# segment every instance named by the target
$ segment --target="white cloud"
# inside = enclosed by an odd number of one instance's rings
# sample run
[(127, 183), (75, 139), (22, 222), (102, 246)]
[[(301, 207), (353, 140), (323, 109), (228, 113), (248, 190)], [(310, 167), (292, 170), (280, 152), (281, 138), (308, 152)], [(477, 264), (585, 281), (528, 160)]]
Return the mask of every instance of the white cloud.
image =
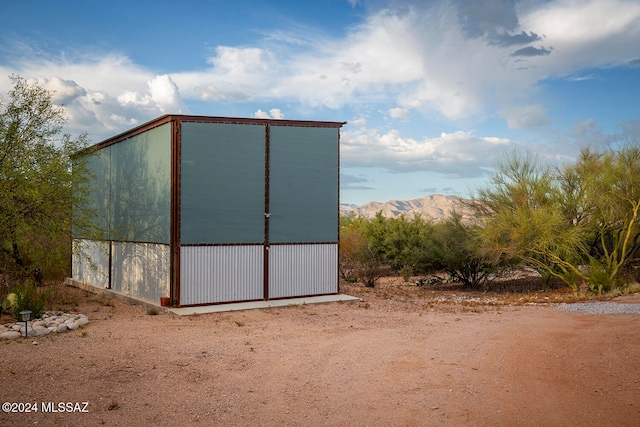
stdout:
[(280, 109), (274, 108), (270, 110), (270, 116), (274, 119), (279, 119), (277, 120), (284, 119), (284, 115), (281, 111)]
[(343, 131), (341, 138), (341, 160), (346, 167), (378, 167), (395, 172), (428, 171), (441, 173), (451, 177), (475, 177), (483, 175), (492, 164), (493, 158), (515, 144), (508, 139), (491, 137), (479, 137), (467, 132), (443, 133), (438, 137), (419, 140), (412, 138), (403, 137), (399, 131), (394, 130), (381, 134), (374, 130), (358, 130), (354, 131)]
[(215, 54), (207, 62), (213, 66), (205, 71), (187, 71), (173, 74), (172, 77), (178, 85), (183, 96), (193, 99), (199, 99), (211, 101), (225, 101), (240, 102), (248, 100), (273, 99), (273, 91), (279, 90), (277, 80), (279, 76), (278, 63), (277, 59), (273, 53), (265, 49), (255, 48), (239, 48), (220, 46), (215, 49)]
[[(41, 80), (49, 88), (56, 90), (56, 102), (64, 104), (73, 128), (90, 130), (101, 136), (123, 129), (124, 124), (144, 121), (166, 112), (186, 112), (185, 101), (208, 101), (234, 103), (291, 103), (297, 110), (352, 107), (359, 108), (368, 103), (379, 105), (393, 117), (408, 117), (409, 111), (456, 121), (480, 119), (490, 114), (488, 108), (497, 108), (511, 128), (534, 127), (548, 123), (545, 106), (529, 104), (528, 98), (537, 91), (539, 82), (550, 77), (573, 75), (596, 67), (627, 63), (638, 56), (636, 43), (640, 38), (640, 2), (620, 0), (554, 0), (546, 2), (495, 2), (495, 8), (466, 7), (461, 14), (461, 1), (394, 3), (398, 8), (376, 9), (371, 5), (361, 23), (345, 30), (346, 35), (334, 37), (308, 32), (298, 34), (299, 27), (283, 35), (280, 29), (249, 46), (217, 46), (204, 69), (184, 71), (161, 76), (121, 55), (61, 57), (44, 60), (39, 56), (12, 58), (11, 66), (0, 66), (0, 90), (6, 93), (9, 83), (5, 76), (14, 73)], [(274, 109), (265, 115), (272, 118), (285, 117)], [(512, 56), (517, 51), (536, 54), (532, 56)], [(351, 124), (365, 126), (358, 119)], [(400, 106), (388, 111), (389, 105)]]
[(366, 126), (367, 122), (366, 118), (362, 117), (359, 117), (359, 118), (352, 120), (349, 121), (348, 124), (356, 126)]
[(116, 123), (127, 126), (135, 126), (139, 123), (136, 119), (132, 118), (127, 119), (126, 117), (115, 115), (117, 114), (112, 114), (110, 117), (111, 120)]
[(545, 43), (553, 47), (555, 52), (542, 60), (540, 64), (547, 73), (567, 74), (585, 68), (624, 63), (633, 57), (632, 52), (637, 52), (637, 42), (640, 36), (640, 2), (625, 0), (559, 0), (543, 4), (538, 8), (530, 10), (521, 17), (521, 22), (524, 27), (546, 36)]
[(263, 111), (260, 109), (258, 109), (254, 114), (254, 116), (255, 118), (268, 119), (270, 118), (268, 113)]
[(55, 104), (62, 105), (66, 104), (81, 96), (86, 95), (86, 90), (78, 85), (74, 80), (66, 80), (56, 76), (54, 76), (48, 79), (39, 75), (37, 82), (39, 85), (48, 90), (53, 92), (52, 100)]
[(161, 75), (148, 82), (148, 87), (150, 96), (153, 100), (156, 106), (165, 113), (182, 113), (186, 110), (180, 96), (178, 88), (168, 75)]
[[(568, 132), (565, 138), (565, 145), (570, 147), (575, 146), (576, 148), (585, 147), (590, 147), (598, 149), (608, 147), (613, 143), (617, 141), (619, 136), (605, 133), (596, 120), (592, 118), (585, 120), (574, 120), (573, 126)], [(564, 147), (558, 147), (560, 148), (553, 151), (559, 151)]]
[(216, 48), (216, 55), (207, 60), (213, 67), (214, 71), (228, 75), (243, 76), (251, 73), (268, 71), (274, 62), (274, 58), (269, 51), (258, 48), (238, 48), (226, 46), (220, 46)]
[[(163, 114), (163, 108), (170, 108), (168, 92), (163, 92), (155, 86), (153, 95), (150, 91), (150, 84), (157, 76), (120, 55), (108, 55), (100, 58), (89, 56), (69, 58), (65, 57), (44, 60), (39, 57), (29, 57), (17, 58), (11, 66), (0, 66), (0, 91), (5, 93), (9, 90), (11, 83), (5, 76), (15, 73), (27, 78), (32, 78), (44, 83), (44, 87), (58, 91), (61, 95), (54, 95), (54, 101), (64, 106), (68, 123), (64, 131), (74, 134), (89, 131), (89, 136), (93, 142), (97, 142), (114, 134), (126, 130), (131, 123), (141, 123)], [(122, 103), (117, 98), (127, 102)]]
[(524, 128), (533, 128), (550, 124), (551, 121), (544, 106), (538, 104), (536, 105), (514, 106), (505, 108), (500, 111), (501, 115), (506, 118), (508, 126), (513, 129)]
[(388, 114), (393, 118), (407, 118), (411, 116), (411, 112), (407, 109), (405, 108), (392, 108), (388, 110)]
[(254, 117), (256, 118), (271, 119), (281, 120), (285, 118), (285, 117), (281, 110), (276, 108), (272, 108), (269, 112), (270, 113), (265, 112), (260, 109), (259, 109), (254, 113)]
[(147, 89), (144, 93), (140, 93), (133, 91), (123, 93), (117, 97), (119, 103), (124, 106), (133, 106), (141, 108), (146, 108), (159, 111), (163, 113), (183, 113), (186, 109), (180, 97), (178, 88), (167, 74), (162, 76), (157, 76), (153, 79), (147, 82)]

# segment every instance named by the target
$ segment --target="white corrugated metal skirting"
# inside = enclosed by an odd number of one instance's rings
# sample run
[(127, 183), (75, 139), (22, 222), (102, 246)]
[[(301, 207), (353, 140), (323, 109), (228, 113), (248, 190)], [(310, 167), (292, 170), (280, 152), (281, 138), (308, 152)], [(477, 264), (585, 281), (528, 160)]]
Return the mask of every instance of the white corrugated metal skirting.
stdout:
[(330, 294), (338, 292), (338, 244), (299, 244), (297, 245), (271, 245), (269, 251), (269, 298), (283, 298), (296, 296)]
[(112, 242), (112, 289), (153, 303), (159, 303), (160, 297), (169, 296), (170, 282), (170, 245), (145, 243)]
[(264, 258), (262, 245), (241, 245), (237, 246), (181, 246), (180, 263), (180, 305), (187, 305), (202, 304), (262, 299), (264, 295), (263, 274)]
[(82, 239), (73, 239), (72, 270), (72, 278), (79, 281), (91, 284), (96, 287), (104, 288), (108, 286), (109, 274), (109, 262), (108, 258), (109, 252), (109, 243), (102, 241), (94, 241)]

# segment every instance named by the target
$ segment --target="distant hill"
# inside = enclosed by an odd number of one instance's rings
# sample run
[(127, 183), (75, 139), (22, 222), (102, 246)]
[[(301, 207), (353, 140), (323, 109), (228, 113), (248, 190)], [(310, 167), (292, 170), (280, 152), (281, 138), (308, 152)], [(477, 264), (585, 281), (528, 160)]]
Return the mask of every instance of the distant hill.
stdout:
[(421, 198), (410, 200), (391, 200), (384, 203), (373, 201), (360, 206), (347, 204), (341, 204), (340, 209), (341, 214), (347, 215), (353, 213), (361, 215), (368, 218), (373, 218), (377, 212), (382, 211), (382, 215), (389, 218), (397, 217), (403, 214), (410, 218), (415, 214), (420, 214), (424, 217), (428, 217), (436, 221), (446, 218), (450, 213), (452, 208), (457, 202), (459, 198), (455, 196), (447, 196), (436, 194)]

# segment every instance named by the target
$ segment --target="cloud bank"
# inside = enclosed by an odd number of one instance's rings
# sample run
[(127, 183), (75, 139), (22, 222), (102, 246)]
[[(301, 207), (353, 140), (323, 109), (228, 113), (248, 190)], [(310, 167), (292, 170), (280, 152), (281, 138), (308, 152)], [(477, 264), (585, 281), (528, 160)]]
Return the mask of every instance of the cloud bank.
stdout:
[[(214, 47), (202, 67), (161, 74), (117, 52), (99, 57), (61, 54), (57, 57), (33, 55), (26, 51), (0, 66), (0, 89), (5, 93), (10, 84), (6, 76), (13, 73), (38, 80), (44, 87), (55, 91), (54, 101), (66, 108), (71, 131), (88, 130), (96, 140), (166, 113), (190, 113), (192, 106), (205, 103), (247, 104), (256, 117), (285, 118), (282, 108), (286, 105), (288, 118), (317, 109), (350, 110), (355, 118), (352, 125), (367, 125), (365, 105), (379, 105), (392, 121), (435, 117), (457, 123), (482, 119), (496, 112), (511, 129), (534, 129), (552, 124), (545, 105), (528, 101), (546, 79), (568, 76), (596, 68), (638, 64), (637, 44), (640, 39), (640, 2), (619, 0), (555, 0), (544, 2), (498, 0), (482, 4), (460, 0), (435, 2), (399, 1), (380, 8), (371, 3), (361, 21), (336, 37), (302, 29), (267, 29), (251, 45)], [(396, 129), (347, 129), (343, 132), (343, 160), (347, 165), (381, 166), (394, 171), (427, 169), (449, 175), (477, 176), (486, 170), (488, 158), (516, 142), (504, 138), (481, 136), (463, 130), (425, 138), (406, 137)], [(357, 7), (362, 2), (352, 1), (350, 6)]]

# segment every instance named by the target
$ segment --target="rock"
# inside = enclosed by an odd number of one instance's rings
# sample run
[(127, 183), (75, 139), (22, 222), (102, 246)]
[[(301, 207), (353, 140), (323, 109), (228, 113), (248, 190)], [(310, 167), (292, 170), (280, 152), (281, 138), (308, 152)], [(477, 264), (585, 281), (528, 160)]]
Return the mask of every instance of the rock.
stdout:
[[(41, 336), (48, 335), (52, 331), (47, 328), (39, 328), (41, 329), (37, 329), (34, 331), (38, 334), (35, 336)], [(31, 330), (30, 332), (30, 337), (31, 335)]]
[[(83, 327), (89, 323), (89, 318), (83, 314), (71, 314), (59, 312), (47, 312), (39, 319), (34, 319), (28, 323), (28, 338), (47, 335), (51, 333), (62, 333), (70, 330), (74, 330)], [(18, 322), (0, 325), (0, 339), (14, 339), (25, 335), (25, 322), (18, 321)]]
[(19, 338), (21, 337), (21, 333), (17, 331), (13, 330), (9, 331), (6, 331), (2, 333), (0, 333), (0, 339), (14, 339)]
[(29, 336), (41, 336), (49, 334), (51, 331), (47, 328), (43, 326), (34, 326), (34, 328), (29, 330)]
[(72, 321), (68, 321), (63, 324), (66, 325), (67, 329), (72, 330), (78, 329), (78, 324)]

